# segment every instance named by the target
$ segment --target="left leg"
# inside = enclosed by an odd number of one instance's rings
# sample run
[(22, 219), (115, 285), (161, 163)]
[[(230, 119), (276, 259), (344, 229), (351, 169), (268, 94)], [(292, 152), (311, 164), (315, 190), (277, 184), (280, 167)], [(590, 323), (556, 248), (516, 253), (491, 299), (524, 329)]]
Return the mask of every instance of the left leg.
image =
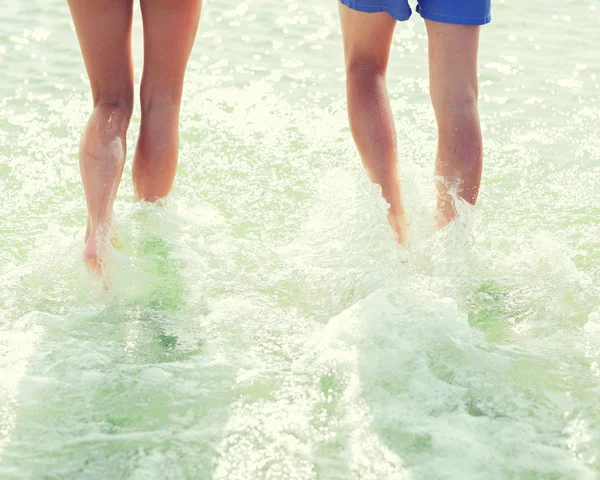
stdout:
[(133, 5), (132, 0), (68, 0), (91, 86), (94, 108), (81, 138), (80, 151), (80, 169), (86, 197), (88, 214), (88, 230), (85, 241), (84, 260), (91, 269), (100, 270), (103, 264), (105, 251), (110, 240), (112, 224), (112, 209), (124, 166), (126, 150), (125, 139), (132, 111), (133, 95), (133, 68), (131, 56), (131, 29)]
[(388, 12), (368, 13), (354, 10), (340, 3), (339, 8), (343, 36), (346, 71), (346, 84), (348, 111), (351, 131), (364, 166), (372, 182), (381, 186), (383, 197), (389, 205), (388, 218), (399, 244), (405, 244), (408, 225), (402, 201), (397, 173), (396, 129), (387, 93), (385, 77), (393, 34), (397, 22)]

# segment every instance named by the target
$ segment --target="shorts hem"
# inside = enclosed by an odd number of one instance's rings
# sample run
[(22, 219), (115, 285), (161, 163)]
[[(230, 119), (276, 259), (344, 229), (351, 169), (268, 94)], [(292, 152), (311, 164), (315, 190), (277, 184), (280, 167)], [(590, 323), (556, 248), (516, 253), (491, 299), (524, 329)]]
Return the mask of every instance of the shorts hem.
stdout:
[(491, 22), (491, 14), (484, 17), (466, 17), (447, 15), (424, 12), (421, 10), (417, 10), (423, 19), (446, 23), (462, 25), (467, 25), (478, 26), (487, 24)]
[(405, 14), (401, 14), (393, 11), (385, 6), (366, 6), (350, 0), (339, 0), (341, 4), (342, 4), (353, 10), (354, 10), (366, 13), (375, 13), (386, 12), (396, 20), (399, 21), (405, 21), (409, 19), (412, 13)]

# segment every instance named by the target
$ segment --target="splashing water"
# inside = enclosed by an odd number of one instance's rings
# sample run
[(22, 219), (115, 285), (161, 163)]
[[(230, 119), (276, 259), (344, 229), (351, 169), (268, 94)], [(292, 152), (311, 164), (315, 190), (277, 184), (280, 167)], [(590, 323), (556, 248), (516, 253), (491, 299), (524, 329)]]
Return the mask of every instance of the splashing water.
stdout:
[[(335, 3), (264, 0), (255, 4), (228, 0), (207, 4), (188, 72), (182, 116), (180, 167), (172, 196), (163, 207), (134, 203), (129, 160), (114, 209), (120, 245), (108, 261), (109, 293), (91, 279), (81, 261), (86, 214), (77, 158), (79, 133), (90, 110), (87, 82), (65, 2), (10, 1), (0, 22), (0, 62), (6, 75), (0, 92), (0, 478), (139, 479), (595, 479), (600, 472), (600, 199), (599, 64), (595, 42), (599, 11), (592, 0), (549, 7), (539, 0), (524, 4), (495, 3), (493, 24), (483, 29), (480, 61), (481, 111), (485, 142), (484, 183), (476, 212), (459, 202), (459, 221), (437, 232), (433, 221), (435, 124), (428, 99), (425, 31), (418, 17), (397, 27), (388, 81), (399, 137), (401, 175), (412, 226), (408, 250), (398, 249), (386, 220), (384, 203), (362, 170), (347, 127), (340, 36)], [(141, 64), (141, 27), (136, 11), (134, 52), (138, 84)], [(135, 112), (127, 144), (133, 145), (140, 114)]]

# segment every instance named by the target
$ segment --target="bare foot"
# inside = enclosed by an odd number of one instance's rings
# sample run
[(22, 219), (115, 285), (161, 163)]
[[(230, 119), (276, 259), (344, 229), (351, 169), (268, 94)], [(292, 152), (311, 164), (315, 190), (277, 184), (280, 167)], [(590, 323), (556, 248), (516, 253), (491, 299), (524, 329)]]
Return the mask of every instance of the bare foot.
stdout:
[(112, 226), (106, 226), (95, 230), (90, 227), (90, 223), (88, 219), (88, 223), (85, 236), (85, 246), (83, 254), (83, 259), (89, 270), (99, 274), (103, 272), (106, 258), (110, 244), (114, 244), (115, 237)]
[(392, 213), (391, 208), (388, 214), (388, 220), (394, 232), (397, 243), (402, 246), (405, 246), (407, 241), (407, 235), (410, 225), (404, 213), (399, 214)]
[(86, 231), (84, 239), (85, 247), (83, 255), (84, 261), (90, 270), (97, 272), (101, 272), (104, 261), (107, 243), (104, 239), (108, 238), (111, 244), (114, 248), (118, 248), (121, 244), (121, 242), (117, 232), (112, 225), (105, 227), (106, 232), (101, 234), (97, 232), (92, 235), (89, 218), (88, 217)]
[(392, 179), (388, 179), (382, 186), (382, 195), (389, 206), (388, 209), (388, 220), (394, 232), (397, 243), (402, 246), (406, 245), (407, 235), (410, 225), (407, 218), (402, 204), (402, 200), (400, 192), (400, 186), (394, 175)]
[(94, 232), (90, 232), (87, 236), (87, 240), (84, 248), (83, 257), (85, 263), (89, 270), (98, 274), (102, 273), (104, 265), (104, 254), (106, 249), (99, 235)]

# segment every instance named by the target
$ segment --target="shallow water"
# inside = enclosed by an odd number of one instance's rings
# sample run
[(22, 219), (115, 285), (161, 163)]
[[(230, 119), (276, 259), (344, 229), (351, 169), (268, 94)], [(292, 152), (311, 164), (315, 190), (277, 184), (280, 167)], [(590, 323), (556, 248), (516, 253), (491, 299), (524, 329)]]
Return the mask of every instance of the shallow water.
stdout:
[[(436, 131), (427, 93), (426, 41), (420, 17), (397, 27), (388, 81), (399, 132), (401, 166), (413, 228), (409, 254), (395, 247), (377, 191), (365, 179), (347, 127), (340, 31), (335, 2), (220, 1), (207, 3), (189, 70), (182, 116), (181, 164), (173, 194), (164, 208), (134, 203), (129, 160), (115, 208), (122, 246), (111, 262), (112, 291), (104, 295), (80, 265), (86, 212), (77, 164), (78, 137), (91, 108), (87, 82), (66, 5), (61, 1), (9, 0), (0, 19), (0, 232), (0, 478), (95, 479), (596, 479), (600, 473), (600, 132), (599, 8), (597, 1), (494, 3), (493, 23), (483, 30), (480, 61), (481, 113), (485, 139), (485, 165), (482, 194), (475, 214), (465, 213), (473, 231), (457, 227), (434, 233), (432, 175)], [(141, 67), (140, 22), (135, 12), (136, 81)], [(140, 115), (136, 110), (128, 142), (133, 146)]]

